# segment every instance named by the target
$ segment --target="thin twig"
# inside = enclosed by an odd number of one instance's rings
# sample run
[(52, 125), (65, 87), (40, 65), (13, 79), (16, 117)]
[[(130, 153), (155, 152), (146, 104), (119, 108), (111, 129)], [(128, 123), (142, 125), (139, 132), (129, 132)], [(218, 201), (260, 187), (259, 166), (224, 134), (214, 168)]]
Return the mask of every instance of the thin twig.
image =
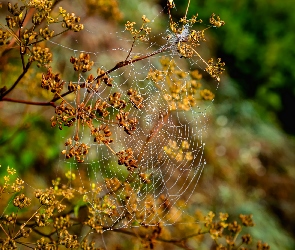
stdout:
[(131, 64), (135, 63), (135, 62), (143, 60), (150, 57), (163, 52), (169, 48), (170, 47), (164, 46), (163, 47), (158, 50), (157, 50), (153, 52), (137, 58), (125, 61), (127, 60), (118, 63), (111, 69), (107, 71), (100, 75), (96, 76), (93, 80), (94, 81), (118, 69)]
[(33, 62), (28, 62), (22, 73), (20, 75), (12, 86), (0, 96), (0, 102), (3, 98), (3, 97), (10, 93), (17, 85), (24, 76), (28, 71), (32, 63)]
[[(17, 242), (17, 243), (31, 249), (33, 249), (35, 248), (30, 246), (28, 245), (27, 244), (27, 243), (26, 243), (18, 241)], [(31, 244), (29, 243), (28, 243), (28, 244)]]
[(188, 3), (185, 14), (185, 20), (187, 17), (187, 15), (190, 4), (190, 0), (188, 0)]
[(136, 39), (134, 37), (133, 40), (131, 47), (127, 56), (125, 60), (126, 61), (127, 61), (131, 53), (135, 43)]
[[(21, 226), (21, 228), (25, 228), (25, 227), (30, 220), (36, 215), (43, 205), (40, 205), (33, 215)], [(19, 234), (20, 236), (21, 230), (21, 229), (15, 234), (14, 238), (15, 240), (18, 236)]]
[(143, 155), (143, 152), (146, 146), (154, 137), (161, 129), (163, 126), (167, 121), (169, 116), (169, 112), (167, 112), (164, 116), (160, 117), (160, 119), (158, 121), (151, 130), (147, 138), (140, 151), (138, 158), (137, 157), (138, 162), (140, 162)]
[[(26, 46), (30, 46), (41, 42), (43, 41), (47, 41), (46, 40), (44, 37), (43, 39), (41, 39), (37, 41), (27, 44)], [(65, 30), (59, 33), (52, 36), (51, 38), (53, 38), (62, 34), (70, 30), (68, 29)]]
[(206, 62), (196, 50), (192, 48), (192, 49), (196, 55), (200, 58), (207, 67), (209, 67), (208, 63)]
[(60, 94), (56, 93), (57, 95), (58, 96), (69, 106), (74, 110), (78, 110), (75, 108), (63, 98)]
[(26, 104), (30, 105), (43, 106), (53, 106), (55, 108), (56, 106), (54, 102), (40, 102), (30, 101), (15, 99), (5, 97), (1, 99), (0, 100), (1, 101), (3, 101), (12, 102)]
[[(161, 242), (173, 244), (184, 249), (192, 249), (187, 246), (184, 245), (185, 240), (186, 240), (193, 237), (200, 235), (198, 234), (192, 234), (194, 235), (190, 235), (177, 240), (167, 239), (162, 238), (160, 237), (152, 239), (159, 242)], [(129, 235), (135, 237), (139, 237), (142, 239), (146, 239), (146, 234), (143, 235), (134, 233), (135, 232), (128, 231), (124, 229), (111, 229), (115, 232), (117, 232)]]
[(6, 234), (7, 238), (9, 238), (9, 236), (3, 227), (1, 223), (0, 226), (4, 233)]
[[(20, 47), (20, 52), (21, 58), (23, 69), (24, 71), (25, 69), (25, 67), (24, 54), (22, 50), (23, 48), (21, 45)], [(26, 48), (25, 49), (26, 51)]]
[(116, 155), (116, 152), (106, 143), (104, 143), (105, 146), (115, 155)]
[[(93, 82), (112, 72), (116, 71), (118, 69), (134, 63), (138, 61), (140, 61), (155, 55), (163, 52), (170, 48), (170, 46), (164, 46), (160, 48), (160, 49), (153, 52), (132, 60), (124, 61), (118, 63), (112, 68), (101, 74), (97, 76), (93, 79)], [(62, 94), (58, 97), (54, 97), (51, 101), (52, 102), (54, 102), (60, 99), (60, 97), (63, 97), (64, 97), (68, 95), (73, 92), (74, 92), (74, 90), (68, 91)], [(84, 84), (83, 82), (82, 84)]]

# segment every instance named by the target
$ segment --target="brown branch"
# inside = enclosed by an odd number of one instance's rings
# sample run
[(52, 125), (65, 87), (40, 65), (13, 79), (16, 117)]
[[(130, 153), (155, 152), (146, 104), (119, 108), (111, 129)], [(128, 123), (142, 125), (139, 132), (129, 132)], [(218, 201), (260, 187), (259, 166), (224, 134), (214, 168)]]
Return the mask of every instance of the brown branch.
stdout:
[(20, 51), (21, 59), (22, 63), (23, 71), (25, 70), (25, 63), (24, 58), (24, 54), (22, 50), (24, 49), (22, 48), (24, 47), (20, 46)]
[[(68, 91), (58, 96), (54, 97), (51, 101), (47, 102), (35, 102), (29, 101), (19, 100), (8, 98), (4, 98), (4, 95), (5, 96), (11, 92), (16, 86), (27, 72), (32, 63), (33, 62), (28, 62), (22, 73), (15, 82), (12, 87), (5, 92), (0, 96), (0, 101), (6, 101), (20, 103), (32, 105), (47, 106), (51, 106), (55, 107), (57, 106), (53, 103), (55, 102), (61, 98), (73, 92), (74, 91)], [(155, 55), (163, 52), (168, 49), (170, 48), (166, 46), (164, 46), (160, 48), (160, 49), (148, 54), (135, 59), (127, 60), (117, 63), (114, 67), (107, 71), (95, 77), (93, 80), (94, 81), (101, 78), (106, 75), (118, 69), (129, 65), (134, 63), (138, 61), (140, 61)]]
[(16, 234), (15, 233), (14, 239), (16, 239), (20, 237), (22, 237), (21, 234), (21, 229), (24, 228), (25, 228), (25, 227), (28, 223), (38, 212), (42, 207), (44, 205), (40, 205), (34, 213), (26, 222), (22, 224), (22, 226)]
[[(30, 46), (36, 44), (37, 44), (43, 41), (47, 41), (46, 40), (45, 38), (38, 40), (34, 42), (28, 44), (25, 46)], [(58, 36), (70, 30), (71, 29), (67, 29), (65, 30), (60, 32), (60, 33), (53, 35), (50, 39)]]
[(185, 14), (185, 19), (187, 19), (188, 10), (190, 5), (190, 0), (188, 0), (188, 3)]
[(131, 53), (134, 46), (136, 40), (134, 36), (133, 41), (131, 47), (127, 56), (125, 60), (126, 61), (127, 61)]
[[(194, 234), (178, 239), (165, 239), (160, 237), (156, 238), (153, 238), (153, 240), (164, 243), (168, 243), (173, 244), (181, 248), (189, 250), (190, 248), (184, 244), (187, 239), (200, 235), (198, 234)], [(112, 231), (117, 232), (135, 237), (139, 237), (142, 239), (147, 239), (146, 236), (146, 234), (137, 234), (133, 232), (125, 230), (126, 229), (112, 229)]]
[[(5, 29), (11, 34), (12, 38), (10, 41), (10, 42), (6, 47), (4, 51), (7, 51), (16, 43), (17, 39), (19, 43), (20, 42), (19, 46), (21, 47), (21, 43), (18, 36), (16, 34), (13, 30), (14, 29), (6, 28), (1, 24), (0, 25), (1, 26)], [(33, 9), (30, 9), (29, 12), (27, 12), (23, 20), (22, 27), (23, 29), (26, 26), (29, 20), (33, 15), (34, 11)], [(20, 31), (20, 26), (19, 28), (19, 33)], [(3, 55), (3, 52), (2, 53)]]
[[(93, 81), (95, 81), (112, 72), (116, 71), (118, 69), (139, 61), (143, 60), (150, 57), (163, 52), (168, 49), (170, 48), (166, 46), (163, 46), (163, 47), (156, 51), (140, 57), (135, 59), (122, 61), (116, 64), (114, 67), (99, 75), (94, 78)], [(71, 93), (75, 91), (74, 90), (72, 91), (68, 91), (59, 96), (63, 97), (66, 96)], [(60, 97), (56, 97), (52, 99), (51, 102), (54, 102), (60, 99)], [(84, 84), (83, 82), (82, 84)]]
[(16, 86), (28, 71), (32, 63), (33, 62), (28, 62), (22, 73), (20, 75), (12, 86), (6, 91), (1, 95), (0, 96), (0, 102), (4, 97), (5, 96), (11, 92)]
[(145, 142), (142, 147), (139, 155), (137, 159), (138, 161), (139, 162), (140, 162), (143, 154), (143, 152), (146, 146), (153, 138), (162, 128), (163, 126), (167, 121), (169, 116), (169, 112), (168, 111), (165, 115), (161, 116), (157, 123), (154, 126), (147, 137)]
[(17, 243), (31, 249), (34, 249), (34, 247), (28, 246), (30, 245), (27, 245), (31, 243), (19, 242), (21, 241), (16, 241)]
[(113, 68), (94, 78), (93, 81), (94, 81), (116, 70), (125, 66), (135, 63), (135, 62), (143, 60), (150, 57), (163, 52), (169, 48), (170, 47), (164, 46), (158, 50), (155, 51), (146, 55), (139, 57), (135, 59), (127, 60), (117, 63)]
[(50, 101), (51, 102), (38, 102), (30, 101), (22, 100), (14, 99), (5, 97), (1, 99), (0, 100), (1, 101), (3, 101), (12, 102), (26, 104), (30, 105), (45, 106), (53, 106), (54, 108), (56, 107), (55, 103)]
[[(163, 126), (167, 121), (169, 116), (169, 112), (167, 112), (164, 116), (160, 117), (162, 118), (162, 121), (159, 119), (157, 123), (154, 125), (146, 139), (145, 143), (143, 144), (139, 154), (137, 158), (137, 162), (140, 163), (141, 160), (144, 152), (144, 150), (147, 145), (161, 129)], [(126, 178), (125, 182), (129, 183), (130, 182), (134, 180), (134, 176), (132, 176), (133, 172), (134, 171), (131, 171)], [(140, 165), (139, 169), (142, 173), (143, 171), (143, 169)]]

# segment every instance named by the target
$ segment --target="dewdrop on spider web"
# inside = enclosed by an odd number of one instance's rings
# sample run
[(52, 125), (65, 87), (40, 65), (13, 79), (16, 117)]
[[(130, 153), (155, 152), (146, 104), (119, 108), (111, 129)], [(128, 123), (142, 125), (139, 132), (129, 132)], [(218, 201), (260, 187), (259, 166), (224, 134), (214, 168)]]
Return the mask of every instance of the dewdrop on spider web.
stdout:
[(191, 25), (187, 24), (185, 24), (182, 29), (181, 33), (173, 33), (172, 31), (168, 30), (167, 29), (168, 34), (166, 37), (166, 39), (170, 45), (171, 46), (169, 46), (171, 50), (173, 55), (180, 55), (180, 57), (184, 57), (179, 53), (178, 48), (180, 44), (181, 43), (185, 43), (189, 41), (189, 37), (191, 33), (190, 29), (191, 27)]
[[(94, 114), (93, 123), (84, 123), (80, 125), (81, 141), (78, 145), (74, 142), (67, 145), (72, 151), (64, 151), (66, 164), (77, 170), (80, 176), (88, 176), (89, 179), (80, 178), (83, 187), (87, 190), (88, 183), (94, 183), (100, 190), (94, 189), (90, 185), (88, 202), (95, 215), (100, 217), (99, 225), (107, 229), (113, 229), (123, 227), (133, 227), (135, 222), (144, 225), (157, 225), (158, 221), (169, 224), (175, 223), (180, 216), (182, 209), (177, 202), (185, 199), (186, 204), (193, 194), (205, 164), (205, 160), (203, 156), (204, 148), (202, 141), (203, 128), (206, 127), (206, 117), (199, 107), (193, 108), (194, 90), (199, 92), (199, 87), (191, 87), (190, 78), (187, 68), (180, 63), (172, 66), (174, 57), (188, 57), (188, 49), (181, 53), (180, 49), (198, 45), (198, 40), (201, 36), (201, 31), (193, 31), (193, 24), (199, 21), (196, 16), (186, 19), (187, 13), (179, 22), (174, 23), (169, 12), (170, 23), (165, 44), (151, 54), (139, 54), (137, 60), (131, 57), (135, 54), (132, 50), (137, 48), (134, 44), (139, 39), (140, 35), (131, 22), (126, 26), (133, 36), (133, 42), (130, 50), (122, 49), (123, 53), (127, 52), (127, 58), (120, 62), (112, 69), (108, 71), (97, 73), (99, 80), (112, 79), (113, 85), (106, 83), (109, 88), (99, 85), (101, 92), (94, 88), (88, 88), (92, 95), (85, 98), (83, 103), (93, 103), (92, 114)], [(156, 70), (158, 65), (152, 59), (148, 59), (148, 63), (138, 64), (134, 63), (167, 51), (169, 55), (163, 64), (171, 74), (167, 74), (162, 71)], [(160, 76), (157, 82), (141, 83), (146, 80), (146, 74), (151, 67)], [(181, 105), (173, 110), (164, 90), (181, 99)], [(79, 100), (76, 110), (88, 117), (88, 112)], [(71, 155), (75, 156), (79, 163), (85, 162), (81, 165), (72, 162)], [(173, 1), (167, 0), (168, 8), (175, 8)], [(109, 137), (110, 131), (115, 141), (111, 144)], [(167, 208), (165, 201), (169, 201), (171, 209)], [(85, 86), (94, 80), (85, 80)], [(172, 92), (168, 83), (169, 81), (174, 87)], [(112, 72), (121, 67), (122, 71)], [(86, 134), (89, 126), (91, 134)], [(200, 35), (193, 38), (194, 33)], [(169, 140), (173, 141), (172, 148)], [(145, 24), (147, 19), (143, 16)]]
[(175, 5), (173, 0), (168, 0), (167, 3), (168, 8), (171, 9), (175, 8), (176, 9)]
[(179, 55), (180, 57), (191, 58), (193, 54), (197, 54), (194, 49), (195, 46), (199, 45), (200, 37), (203, 41), (203, 31), (199, 31), (191, 30), (192, 26), (197, 22), (201, 23), (203, 20), (197, 20), (197, 15), (193, 15), (191, 19), (187, 19), (187, 15), (190, 2), (189, 0), (188, 3), (185, 14), (178, 22), (174, 22), (171, 13), (170, 9), (175, 7), (173, 1), (167, 1), (168, 12), (169, 18), (169, 23), (170, 29), (167, 31), (168, 35), (166, 38), (167, 42), (167, 48), (171, 51), (173, 55)]

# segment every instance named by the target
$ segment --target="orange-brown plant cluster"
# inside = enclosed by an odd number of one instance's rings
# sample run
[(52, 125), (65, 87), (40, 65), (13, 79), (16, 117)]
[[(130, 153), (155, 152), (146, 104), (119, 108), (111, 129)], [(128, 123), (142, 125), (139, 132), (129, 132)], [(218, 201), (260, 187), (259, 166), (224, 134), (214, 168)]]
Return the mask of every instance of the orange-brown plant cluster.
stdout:
[[(158, 90), (166, 109), (149, 128), (144, 138), (138, 135), (143, 129), (140, 114), (146, 111), (149, 96), (142, 94), (139, 87), (118, 88), (112, 75), (115, 71), (168, 52), (181, 58), (191, 58), (196, 55), (204, 64), (206, 71), (215, 81), (220, 81), (220, 76), (224, 70), (224, 64), (219, 58), (215, 64), (213, 59), (204, 60), (196, 49), (205, 40), (205, 31), (211, 27), (221, 27), (226, 23), (213, 13), (209, 20), (210, 27), (202, 30), (194, 30), (193, 25), (202, 21), (197, 19), (197, 15), (187, 20), (187, 14), (178, 22), (174, 22), (170, 12), (175, 6), (172, 0), (167, 1), (170, 29), (165, 45), (152, 52), (131, 57), (137, 42), (147, 42), (152, 30), (149, 26), (150, 20), (143, 14), (142, 25), (137, 28), (135, 22), (128, 20), (124, 28), (131, 33), (132, 43), (125, 59), (116, 63), (114, 67), (107, 70), (99, 66), (93, 74), (94, 61), (89, 53), (84, 52), (70, 57), (68, 61), (78, 81), (67, 79), (50, 66), (54, 58), (47, 42), (58, 36), (71, 31), (78, 32), (84, 29), (81, 18), (58, 6), (60, 1), (42, 0), (42, 1), (29, 0), (6, 4), (8, 14), (0, 29), (1, 57), (9, 60), (9, 52), (17, 46), (21, 67), (17, 79), (10, 85), (0, 86), (0, 102), (12, 102), (32, 105), (51, 106), (53, 114), (48, 124), (55, 128), (73, 130), (73, 135), (65, 139), (62, 154), (67, 161), (72, 161), (82, 168), (87, 161), (92, 147), (99, 146), (108, 152), (104, 158), (112, 158), (116, 161), (108, 160), (106, 164), (115, 164), (122, 174), (114, 174), (84, 186), (79, 185), (78, 179), (83, 179), (84, 183), (91, 182), (92, 178), (86, 179), (84, 170), (79, 171), (79, 178), (73, 170), (52, 180), (52, 185), (44, 190), (38, 189), (33, 194), (26, 190), (24, 183), (20, 178), (14, 178), (15, 170), (8, 167), (0, 188), (0, 199), (13, 200), (6, 206), (10, 208), (0, 212), (4, 215), (0, 218), (0, 249), (15, 249), (22, 247), (33, 249), (102, 249), (97, 242), (102, 233), (109, 232), (127, 235), (137, 241), (141, 248), (154, 249), (159, 244), (169, 244), (188, 249), (192, 239), (200, 245), (205, 235), (210, 235), (212, 242), (212, 249), (244, 249), (253, 239), (247, 234), (238, 237), (244, 227), (254, 226), (251, 216), (241, 215), (241, 222), (227, 222), (227, 214), (221, 214), (219, 219), (215, 221), (213, 212), (205, 216), (199, 216), (199, 223), (193, 223), (190, 234), (184, 233), (180, 221), (191, 225), (170, 197), (164, 193), (154, 196), (152, 183), (156, 178), (143, 163), (146, 149), (156, 136), (161, 133), (161, 129), (178, 111), (189, 112), (200, 103), (214, 98), (214, 93), (201, 84), (202, 75), (196, 70), (184, 72), (177, 67), (175, 60), (166, 56), (160, 58), (160, 69), (151, 68), (146, 76), (146, 80)], [(52, 94), (51, 99), (44, 101), (14, 99), (8, 96), (17, 88), (28, 73), (35, 66), (46, 69), (40, 77), (40, 87)], [(169, 140), (168, 144), (162, 147), (169, 161), (184, 162), (184, 168), (194, 159), (192, 145), (186, 140), (177, 141)], [(91, 6), (102, 8), (101, 12), (113, 14), (115, 21), (121, 18), (117, 1), (85, 1), (91, 13)], [(122, 145), (122, 136), (127, 136), (128, 140), (140, 141), (142, 145)], [(256, 249), (269, 249), (268, 244), (258, 243)], [(175, 225), (171, 228), (165, 227), (166, 222)], [(86, 141), (83, 136), (88, 132), (90, 139)], [(59, 7), (57, 13), (54, 8)], [(158, 162), (162, 161), (159, 155)]]

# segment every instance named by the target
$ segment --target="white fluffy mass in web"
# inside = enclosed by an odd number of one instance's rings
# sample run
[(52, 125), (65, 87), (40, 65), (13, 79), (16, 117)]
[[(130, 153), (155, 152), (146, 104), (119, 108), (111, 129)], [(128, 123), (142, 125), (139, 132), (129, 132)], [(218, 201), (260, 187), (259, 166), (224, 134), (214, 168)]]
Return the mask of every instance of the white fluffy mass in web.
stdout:
[[(77, 176), (73, 182), (73, 188), (84, 190), (84, 202), (88, 204), (92, 213), (95, 213), (102, 230), (143, 225), (172, 224), (177, 222), (187, 204), (193, 195), (205, 165), (203, 136), (206, 131), (206, 110), (214, 98), (213, 92), (217, 89), (218, 83), (210, 87), (203, 82), (201, 74), (207, 75), (198, 54), (186, 59), (180, 45), (185, 44), (189, 39), (193, 24), (188, 23), (177, 33), (169, 30), (154, 36), (150, 34), (144, 39), (134, 41), (127, 30), (114, 34), (116, 47), (105, 49), (103, 51), (77, 48), (73, 45), (69, 47), (59, 43), (53, 45), (72, 52), (75, 59), (89, 54), (94, 63), (92, 68), (99, 68), (97, 76), (109, 71), (97, 84), (97, 79), (89, 81), (89, 73), (80, 74), (72, 84), (78, 86), (85, 82), (85, 86), (76, 89), (74, 98), (64, 98), (67, 105), (85, 110), (86, 106), (95, 107), (95, 115), (85, 122), (79, 122), (77, 117), (70, 137), (64, 138), (66, 147), (63, 151), (59, 165), (59, 171), (69, 170)], [(85, 28), (79, 36), (89, 37), (96, 32), (93, 26), (85, 24)], [(82, 144), (84, 152), (76, 154)], [(153, 28), (153, 20), (148, 25)]]

